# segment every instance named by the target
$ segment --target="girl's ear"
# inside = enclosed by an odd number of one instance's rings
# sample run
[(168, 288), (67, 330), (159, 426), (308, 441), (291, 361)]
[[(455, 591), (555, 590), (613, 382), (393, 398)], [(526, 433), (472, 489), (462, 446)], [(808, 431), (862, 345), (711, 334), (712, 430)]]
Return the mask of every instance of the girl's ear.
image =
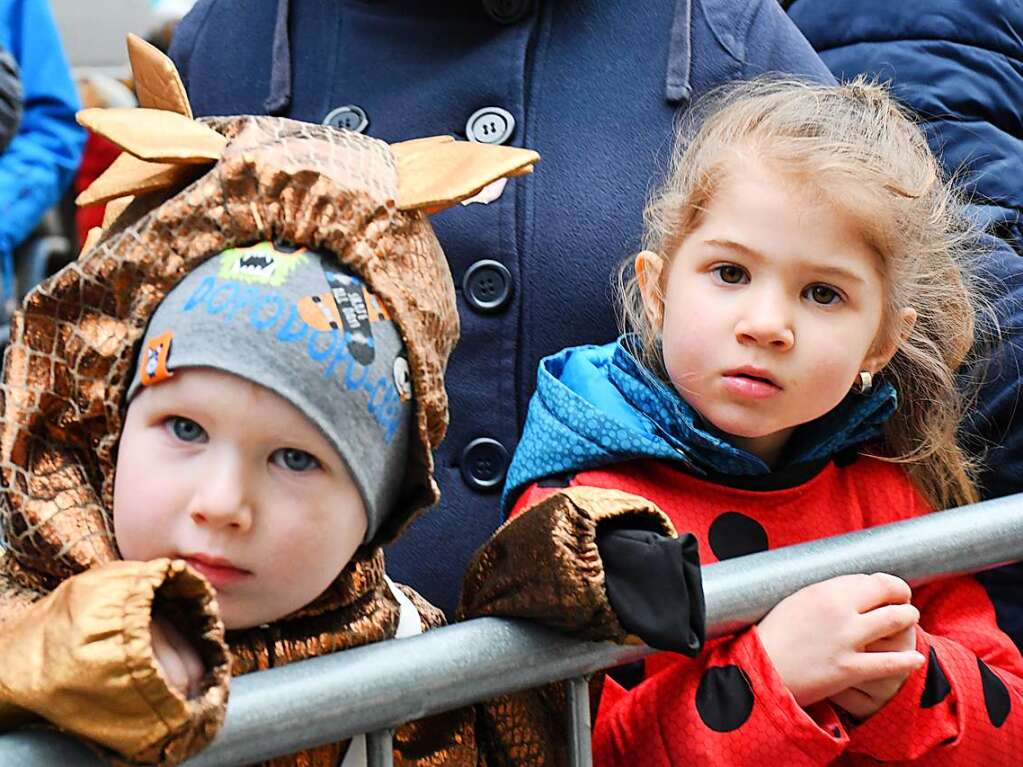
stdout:
[(635, 271), (648, 323), (657, 330), (661, 329), (663, 321), (663, 292), (661, 288), (661, 282), (664, 260), (660, 255), (648, 250), (643, 250), (635, 256)]
[(896, 322), (898, 326), (897, 332), (888, 336), (888, 341), (884, 347), (876, 349), (864, 359), (861, 369), (876, 374), (885, 367), (901, 346), (909, 338), (917, 318), (917, 311), (910, 307), (905, 307), (899, 312)]

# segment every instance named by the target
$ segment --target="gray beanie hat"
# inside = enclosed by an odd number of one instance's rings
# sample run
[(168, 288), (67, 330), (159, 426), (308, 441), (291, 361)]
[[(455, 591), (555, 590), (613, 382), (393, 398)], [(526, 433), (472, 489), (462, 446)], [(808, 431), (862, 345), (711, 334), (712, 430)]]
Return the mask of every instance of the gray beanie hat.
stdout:
[(252, 246), (225, 250), (193, 270), (161, 301), (148, 326), (127, 397), (129, 403), (142, 386), (153, 385), (186, 367), (206, 367), (228, 372), (269, 389), (288, 401), (316, 425), (343, 459), (363, 498), (368, 518), (365, 542), (371, 541), (400, 497), (407, 462), (412, 413), (412, 388), (409, 366), (401, 336), (385, 309), (360, 279), (341, 267), (334, 258), (309, 249), (264, 242)]

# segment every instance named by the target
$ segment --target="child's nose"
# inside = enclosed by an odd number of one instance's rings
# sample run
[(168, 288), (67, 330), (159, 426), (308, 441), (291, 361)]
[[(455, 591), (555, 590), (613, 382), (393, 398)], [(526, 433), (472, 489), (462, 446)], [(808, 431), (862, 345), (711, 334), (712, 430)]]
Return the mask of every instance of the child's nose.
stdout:
[(765, 294), (752, 299), (745, 307), (735, 326), (736, 337), (739, 343), (766, 346), (781, 351), (789, 350), (794, 344), (795, 338), (791, 314), (782, 297)]
[(241, 532), (247, 531), (251, 526), (251, 513), (247, 506), (238, 506), (231, 508), (220, 505), (205, 504), (191, 510), (189, 515), (196, 525), (229, 529)]
[(246, 491), (247, 483), (242, 468), (231, 461), (218, 461), (199, 481), (188, 511), (191, 520), (198, 525), (244, 532), (251, 528), (253, 516), (252, 507)]

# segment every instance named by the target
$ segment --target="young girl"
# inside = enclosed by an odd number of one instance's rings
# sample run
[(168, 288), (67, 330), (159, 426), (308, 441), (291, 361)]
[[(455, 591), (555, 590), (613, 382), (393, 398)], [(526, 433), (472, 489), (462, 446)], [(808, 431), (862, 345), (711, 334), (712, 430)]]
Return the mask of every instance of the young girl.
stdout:
[[(905, 519), (977, 500), (968, 460), (955, 442), (963, 402), (955, 378), (984, 315), (964, 265), (974, 237), (921, 132), (880, 86), (859, 81), (836, 88), (788, 82), (747, 82), (720, 96), (695, 130), (681, 139), (668, 181), (648, 207), (647, 248), (634, 259), (635, 278), (623, 281), (627, 333), (615, 344), (574, 348), (543, 360), (526, 427), (507, 481), (514, 519), (499, 536), (545, 512), (553, 546), (572, 540), (554, 560), (579, 573), (575, 583), (606, 582), (609, 597), (587, 590), (596, 604), (608, 598), (622, 624), (573, 628), (590, 637), (651, 636), (650, 623), (670, 621), (671, 591), (652, 558), (628, 576), (647, 590), (644, 604), (616, 597), (608, 561), (594, 569), (602, 526), (640, 523), (643, 504), (624, 514), (622, 495), (591, 490), (625, 491), (660, 506), (678, 529), (694, 532), (705, 563)], [(633, 686), (606, 680), (594, 732), (597, 765), (798, 765), (899, 763), (954, 765), (1015, 765), (1023, 735), (1023, 659), (997, 627), (987, 595), (970, 576), (912, 589), (893, 575), (842, 576), (802, 589), (776, 606), (757, 626), (712, 643), (694, 660), (666, 653), (649, 657)], [(469, 581), (466, 601), (473, 602), (478, 581)]]

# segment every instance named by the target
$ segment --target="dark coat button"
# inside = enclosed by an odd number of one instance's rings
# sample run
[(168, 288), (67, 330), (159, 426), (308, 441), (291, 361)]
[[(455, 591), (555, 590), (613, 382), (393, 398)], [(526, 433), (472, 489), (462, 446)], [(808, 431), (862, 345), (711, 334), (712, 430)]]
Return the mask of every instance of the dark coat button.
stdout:
[(483, 7), (488, 16), (495, 21), (502, 24), (510, 24), (518, 22), (530, 12), (532, 4), (531, 0), (483, 0)]
[(331, 127), (345, 129), (363, 134), (369, 124), (367, 113), (360, 107), (356, 105), (344, 105), (336, 108), (329, 112), (323, 120), (323, 124)]
[(506, 110), (500, 107), (491, 106), (479, 109), (470, 116), (466, 124), (466, 135), (469, 140), (489, 144), (504, 144), (509, 140), (514, 132), (516, 123), (514, 116)]
[(497, 490), (504, 480), (509, 460), (508, 450), (499, 442), (490, 438), (476, 438), (465, 447), (461, 455), (460, 470), (464, 481), (469, 487), (479, 492), (491, 492)]
[(476, 312), (486, 314), (500, 312), (507, 306), (512, 296), (513, 286), (511, 274), (503, 264), (493, 260), (482, 260), (472, 264), (465, 274), (462, 283), (463, 294), (470, 307)]

